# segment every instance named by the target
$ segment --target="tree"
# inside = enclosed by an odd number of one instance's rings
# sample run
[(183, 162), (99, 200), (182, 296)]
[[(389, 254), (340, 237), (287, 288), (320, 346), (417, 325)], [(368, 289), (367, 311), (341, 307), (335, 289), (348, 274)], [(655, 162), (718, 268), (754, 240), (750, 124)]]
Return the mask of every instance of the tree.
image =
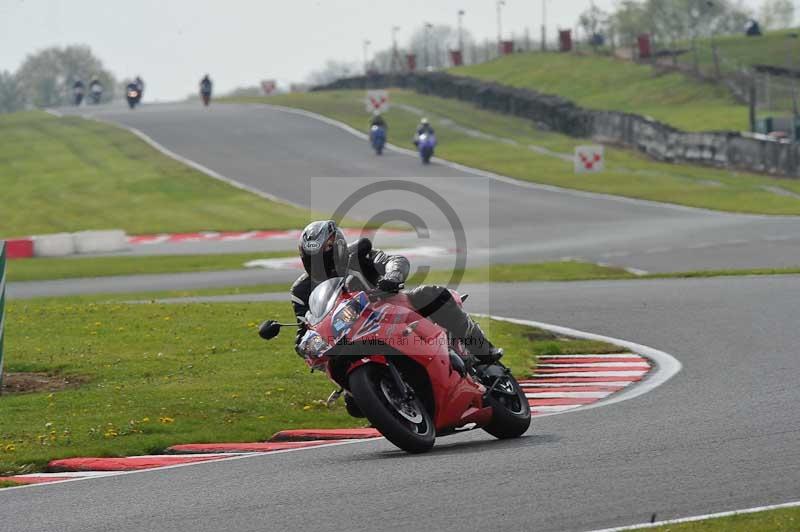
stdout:
[(314, 86), (323, 85), (330, 83), (338, 79), (354, 75), (359, 72), (359, 68), (354, 63), (350, 63), (339, 61), (328, 60), (322, 69), (312, 71), (308, 78), (308, 83)]
[(634, 47), (638, 35), (649, 30), (648, 13), (646, 8), (641, 2), (634, 0), (623, 0), (610, 18), (609, 22), (610, 28), (621, 46)]
[[(427, 66), (437, 69), (449, 66), (448, 50), (453, 49), (458, 49), (459, 38), (457, 29), (447, 25), (440, 25), (426, 24), (416, 29), (412, 34), (407, 47), (410, 52), (416, 54), (418, 68), (423, 69)], [(474, 40), (470, 32), (464, 29), (462, 34), (465, 48), (469, 49)]]
[(791, 27), (793, 23), (795, 10), (792, 0), (765, 0), (762, 5), (759, 14), (760, 23), (763, 29), (783, 29)]
[(588, 36), (589, 44), (595, 49), (607, 35), (610, 18), (609, 14), (593, 4), (590, 8), (581, 13), (578, 20), (579, 25), (583, 31), (583, 34)]
[(20, 88), (27, 102), (39, 107), (49, 107), (70, 104), (72, 99), (72, 84), (79, 79), (87, 85), (94, 76), (102, 83), (105, 88), (102, 101), (112, 100), (116, 82), (113, 76), (93, 54), (88, 46), (74, 45), (63, 48), (52, 47), (28, 56), (19, 69), (16, 75)]
[(21, 89), (15, 76), (7, 71), (0, 71), (0, 113), (8, 113), (20, 110), (24, 107), (24, 98)]

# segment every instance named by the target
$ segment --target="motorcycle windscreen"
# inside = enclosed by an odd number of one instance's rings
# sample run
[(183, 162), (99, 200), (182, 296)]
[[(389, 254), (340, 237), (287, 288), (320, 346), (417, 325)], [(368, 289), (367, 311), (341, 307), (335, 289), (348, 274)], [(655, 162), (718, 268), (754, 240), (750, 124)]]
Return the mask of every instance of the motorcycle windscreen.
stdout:
[(309, 299), (309, 310), (306, 315), (306, 317), (311, 325), (315, 325), (321, 322), (333, 308), (344, 285), (344, 278), (337, 278), (325, 280), (317, 286), (312, 293)]

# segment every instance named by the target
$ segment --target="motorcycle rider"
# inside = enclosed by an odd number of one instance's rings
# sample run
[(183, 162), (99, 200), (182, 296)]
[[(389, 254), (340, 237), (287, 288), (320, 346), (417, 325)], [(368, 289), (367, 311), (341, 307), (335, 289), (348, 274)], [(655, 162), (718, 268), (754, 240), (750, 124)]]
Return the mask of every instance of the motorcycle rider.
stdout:
[(427, 118), (423, 117), (420, 121), (419, 125), (416, 132), (417, 137), (423, 134), (434, 134), (434, 130), (430, 124), (429, 120)]
[(199, 86), (200, 86), (200, 91), (201, 95), (209, 97), (211, 96), (213, 84), (208, 74), (204, 74), (206, 75), (201, 79)]
[(434, 131), (427, 118), (423, 117), (420, 121), (415, 134), (413, 144), (418, 147), (419, 141), (419, 137), (424, 134), (433, 135)]
[(77, 107), (81, 104), (84, 95), (85, 87), (83, 81), (77, 78), (73, 85), (74, 102)]
[[(299, 324), (295, 345), (296, 350), (306, 331), (306, 327), (299, 318), (303, 317), (309, 309), (309, 297), (316, 286), (330, 278), (352, 275), (361, 289), (374, 289), (387, 294), (397, 293), (403, 288), (410, 269), (410, 263), (404, 256), (391, 255), (373, 247), (370, 239), (364, 238), (348, 245), (343, 234), (333, 220), (311, 222), (302, 233), (298, 246), (305, 273), (296, 280), (291, 289), (291, 299)], [(472, 355), (482, 363), (494, 363), (502, 357), (503, 350), (495, 347), (485, 336), (482, 330), (456, 302), (447, 288), (433, 285), (424, 285), (404, 292), (417, 312), (449, 331), (452, 337), (461, 339)]]
[(135, 79), (134, 78), (134, 83), (135, 83), (139, 94), (139, 98), (137, 99), (141, 100), (143, 96), (143, 92), (145, 87), (145, 85), (141, 77), (137, 75)]
[(369, 124), (370, 128), (373, 126), (377, 126), (383, 128), (384, 130), (388, 130), (388, 126), (387, 123), (379, 111), (373, 111), (373, 113)]
[(102, 84), (97, 77), (93, 77), (90, 83), (89, 87), (90, 93), (95, 104), (99, 103), (101, 97), (104, 89)]

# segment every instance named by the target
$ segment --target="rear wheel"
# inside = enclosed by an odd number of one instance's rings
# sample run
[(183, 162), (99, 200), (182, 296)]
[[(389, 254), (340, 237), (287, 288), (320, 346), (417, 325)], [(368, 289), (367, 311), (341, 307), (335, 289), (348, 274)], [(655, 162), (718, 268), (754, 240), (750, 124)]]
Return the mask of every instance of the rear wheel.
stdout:
[[(530, 406), (524, 392), (514, 377), (501, 366), (493, 366), (488, 369), (487, 386), (495, 385), (487, 397), (486, 403), (493, 408), (492, 421), (483, 429), (488, 433), (500, 439), (516, 438), (525, 433), (530, 426), (531, 420)], [(496, 379), (500, 380), (494, 385)]]
[(359, 367), (350, 374), (349, 381), (350, 391), (357, 406), (375, 428), (396, 446), (410, 453), (420, 453), (428, 451), (433, 447), (435, 439), (435, 428), (429, 413), (418, 397), (403, 398), (403, 393), (399, 390), (387, 368), (370, 363)]

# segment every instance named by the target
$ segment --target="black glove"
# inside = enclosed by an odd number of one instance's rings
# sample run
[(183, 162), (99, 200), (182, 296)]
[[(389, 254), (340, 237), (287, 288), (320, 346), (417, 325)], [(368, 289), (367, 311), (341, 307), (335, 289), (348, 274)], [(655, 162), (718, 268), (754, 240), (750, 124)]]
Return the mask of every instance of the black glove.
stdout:
[(381, 291), (392, 294), (397, 293), (404, 287), (404, 283), (400, 281), (383, 277), (379, 280), (377, 284), (377, 288)]

